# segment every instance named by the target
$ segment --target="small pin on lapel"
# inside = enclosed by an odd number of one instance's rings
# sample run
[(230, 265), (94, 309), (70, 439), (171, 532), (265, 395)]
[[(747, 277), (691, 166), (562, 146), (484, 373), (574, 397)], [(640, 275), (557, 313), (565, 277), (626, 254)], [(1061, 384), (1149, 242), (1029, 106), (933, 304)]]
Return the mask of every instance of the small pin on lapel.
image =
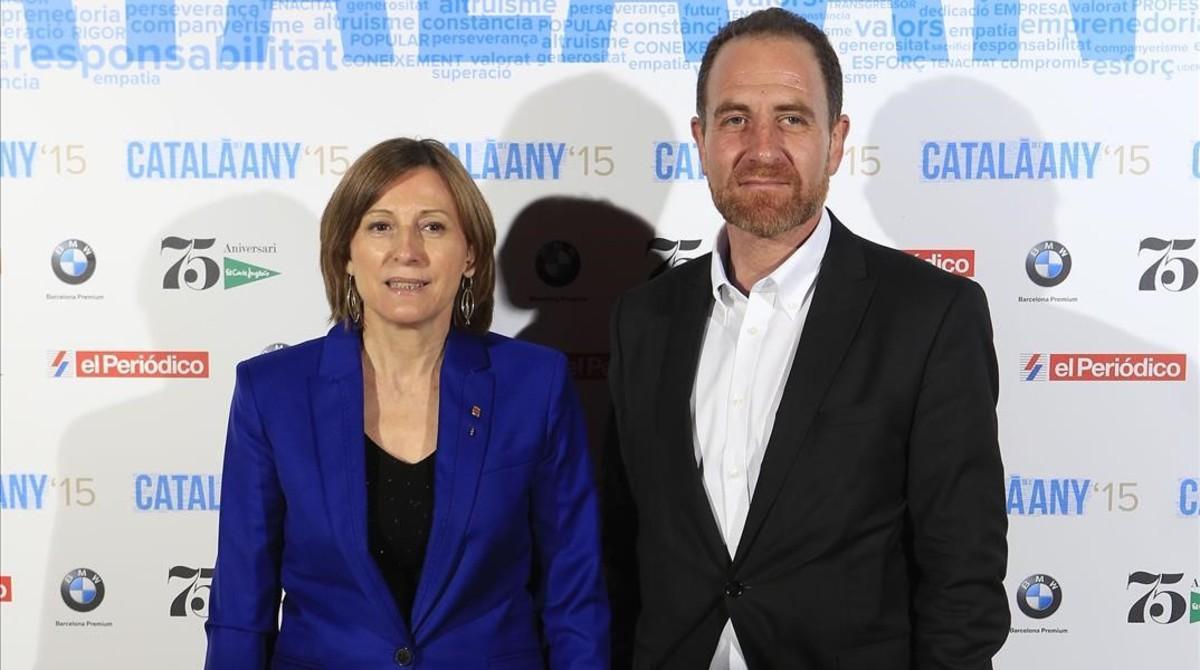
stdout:
[(481, 417), (482, 412), (481, 408), (477, 405), (473, 405), (471, 409), (471, 413), (473, 417), (477, 418)]

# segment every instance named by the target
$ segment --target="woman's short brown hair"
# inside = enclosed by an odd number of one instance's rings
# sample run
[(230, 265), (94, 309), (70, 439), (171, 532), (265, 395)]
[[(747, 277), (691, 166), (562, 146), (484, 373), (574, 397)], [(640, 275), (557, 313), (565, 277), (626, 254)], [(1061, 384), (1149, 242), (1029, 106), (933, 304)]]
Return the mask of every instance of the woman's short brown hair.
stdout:
[(394, 138), (377, 144), (356, 160), (345, 173), (326, 206), (320, 223), (320, 263), (331, 313), (330, 319), (349, 325), (352, 321), (348, 298), (350, 279), (345, 270), (350, 256), (350, 243), (364, 215), (395, 181), (412, 170), (424, 167), (431, 168), (445, 180), (457, 209), (468, 245), (474, 254), (473, 293), (475, 308), (469, 325), (465, 323), (458, 307), (462, 296), (462, 287), (456, 295), (453, 324), (478, 332), (485, 332), (491, 327), (494, 305), (495, 267), (494, 254), (496, 235), (492, 214), (481, 192), (457, 158), (440, 141), (429, 139)]

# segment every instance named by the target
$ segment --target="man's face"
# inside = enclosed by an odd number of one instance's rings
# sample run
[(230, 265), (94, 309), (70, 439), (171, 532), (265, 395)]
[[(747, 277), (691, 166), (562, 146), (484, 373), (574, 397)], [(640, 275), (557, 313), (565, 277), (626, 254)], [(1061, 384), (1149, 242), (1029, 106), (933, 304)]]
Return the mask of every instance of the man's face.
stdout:
[(830, 127), (826, 91), (814, 49), (808, 43), (795, 38), (751, 36), (731, 39), (718, 53), (708, 77), (705, 119), (693, 118), (692, 128), (715, 205), (728, 223), (760, 237), (772, 238), (818, 217), (828, 189), (829, 176), (838, 171), (849, 121), (844, 115)]

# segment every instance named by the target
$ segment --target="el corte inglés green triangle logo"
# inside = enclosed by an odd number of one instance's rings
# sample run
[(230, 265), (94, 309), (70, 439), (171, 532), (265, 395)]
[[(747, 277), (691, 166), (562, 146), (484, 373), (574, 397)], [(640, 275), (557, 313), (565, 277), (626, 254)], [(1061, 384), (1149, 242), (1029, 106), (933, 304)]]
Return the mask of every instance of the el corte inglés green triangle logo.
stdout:
[(228, 289), (263, 280), (280, 274), (279, 272), (244, 262), (228, 257), (224, 257), (224, 288)]

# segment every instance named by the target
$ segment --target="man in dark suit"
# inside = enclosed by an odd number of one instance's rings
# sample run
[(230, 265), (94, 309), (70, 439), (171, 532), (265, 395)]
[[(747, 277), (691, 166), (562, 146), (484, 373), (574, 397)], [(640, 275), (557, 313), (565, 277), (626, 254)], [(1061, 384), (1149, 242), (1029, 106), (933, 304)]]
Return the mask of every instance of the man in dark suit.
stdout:
[(850, 121), (841, 112), (841, 71), (831, 46), (821, 30), (782, 9), (769, 9), (734, 21), (713, 37), (701, 64), (693, 129), (716, 207), (726, 219), (711, 254), (677, 268), (623, 297), (613, 311), (610, 379), (619, 445), (607, 457), (606, 532), (618, 659), (637, 668), (863, 670), (986, 670), (1007, 635), (1009, 615), (1002, 581), (1006, 565), (1006, 520), (996, 424), (997, 370), (985, 295), (977, 284), (851, 234), (824, 206), (829, 177), (837, 171)]

